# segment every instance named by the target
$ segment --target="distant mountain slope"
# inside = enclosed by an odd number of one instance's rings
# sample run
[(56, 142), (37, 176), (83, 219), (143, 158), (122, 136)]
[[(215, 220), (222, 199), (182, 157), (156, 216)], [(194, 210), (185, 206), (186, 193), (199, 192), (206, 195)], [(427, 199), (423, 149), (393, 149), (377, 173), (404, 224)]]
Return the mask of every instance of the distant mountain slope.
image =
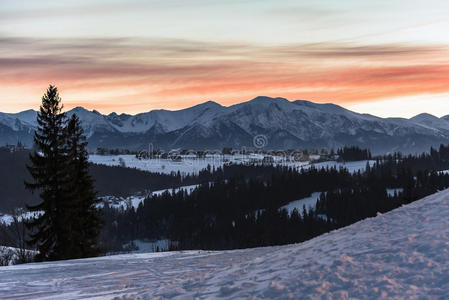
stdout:
[[(198, 149), (221, 149), (225, 147), (239, 148), (244, 147), (253, 148), (253, 137), (263, 134), (265, 141), (265, 149), (312, 148), (335, 148), (347, 145), (355, 145), (371, 148), (374, 153), (400, 151), (408, 153), (426, 151), (431, 146), (437, 146), (442, 143), (449, 143), (449, 117), (438, 118), (428, 114), (421, 114), (410, 119), (396, 118), (380, 118), (372, 115), (356, 113), (334, 104), (319, 104), (303, 100), (291, 101), (281, 98), (258, 97), (250, 101), (226, 107), (211, 101), (178, 111), (156, 110), (135, 115), (115, 114), (103, 115), (96, 111), (89, 111), (79, 107), (69, 111), (68, 115), (75, 113), (80, 117), (87, 135), (90, 149), (94, 149), (98, 147), (137, 150), (147, 149), (151, 142), (155, 148), (167, 150), (175, 148)], [(0, 113), (0, 144), (14, 143), (19, 140), (29, 145), (32, 140), (32, 133), (36, 125), (36, 111), (26, 111), (16, 114)]]
[(449, 242), (449, 189), (438, 193), (374, 218), (368, 219), (318, 237), (303, 243), (284, 246), (226, 251), (192, 251), (121, 255), (95, 258), (0, 267), (0, 292), (4, 297), (14, 299), (24, 297), (28, 299), (57, 298), (62, 299), (82, 299), (91, 298), (114, 299), (192, 299), (196, 298), (263, 299), (412, 299), (449, 299), (449, 252), (447, 246)]

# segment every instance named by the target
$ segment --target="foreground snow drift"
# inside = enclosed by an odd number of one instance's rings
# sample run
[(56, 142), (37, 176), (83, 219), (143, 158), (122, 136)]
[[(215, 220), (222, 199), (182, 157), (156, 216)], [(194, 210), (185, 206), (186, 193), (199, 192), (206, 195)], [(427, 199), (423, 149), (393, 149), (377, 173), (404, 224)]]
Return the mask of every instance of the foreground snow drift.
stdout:
[(195, 251), (124, 255), (90, 259), (23, 265), (0, 268), (0, 295), (5, 298), (44, 299), (110, 299), (195, 298), (235, 297), (248, 298), (255, 296), (262, 298), (314, 298), (323, 296), (335, 298), (395, 298), (414, 297), (449, 298), (449, 189), (441, 192), (391, 212), (324, 235), (304, 243), (286, 246), (215, 252)]

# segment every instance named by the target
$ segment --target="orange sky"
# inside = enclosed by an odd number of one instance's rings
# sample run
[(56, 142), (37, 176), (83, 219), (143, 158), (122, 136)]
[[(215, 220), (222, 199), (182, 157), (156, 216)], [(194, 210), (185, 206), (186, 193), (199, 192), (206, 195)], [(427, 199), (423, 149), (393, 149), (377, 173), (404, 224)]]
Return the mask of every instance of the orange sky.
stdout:
[[(203, 45), (187, 49), (161, 50), (153, 46), (157, 42), (151, 41), (139, 49), (133, 44), (141, 41), (128, 41), (124, 44), (111, 42), (106, 45), (88, 45), (86, 41), (64, 41), (53, 47), (53, 41), (25, 40), (31, 45), (25, 49), (19, 49), (23, 40), (9, 42), (18, 44), (14, 56), (1, 59), (0, 86), (3, 91), (3, 101), (15, 104), (13, 109), (38, 108), (40, 96), (49, 83), (58, 85), (67, 109), (79, 105), (104, 112), (113, 111), (135, 113), (157, 108), (176, 109), (187, 107), (208, 100), (213, 100), (225, 105), (237, 103), (260, 95), (285, 97), (291, 99), (305, 99), (320, 102), (332, 102), (344, 105), (352, 103), (420, 94), (449, 93), (449, 49), (443, 45), (423, 46), (390, 45), (361, 47), (347, 44), (291, 45), (287, 47), (259, 47), (246, 45), (243, 52), (238, 46), (226, 45)], [(121, 56), (120, 51), (133, 52), (132, 56)], [(74, 53), (65, 49), (75, 46), (79, 49)], [(28, 58), (15, 57), (22, 52)], [(29, 52), (41, 53), (31, 56)]]
[[(381, 109), (389, 100), (394, 101), (390, 115), (409, 116), (422, 111), (443, 115), (449, 113), (449, 106), (440, 100), (447, 94), (449, 104), (449, 38), (447, 34), (448, 16), (440, 11), (448, 6), (445, 1), (429, 0), (433, 4), (416, 1), (405, 7), (398, 1), (375, 1), (363, 5), (353, 0), (341, 5), (332, 0), (312, 5), (305, 1), (287, 1), (282, 5), (275, 1), (247, 2), (230, 1), (226, 4), (214, 5), (198, 0), (178, 3), (136, 0), (126, 3), (119, 0), (67, 1), (67, 6), (44, 0), (40, 6), (21, 6), (15, 1), (7, 0), (0, 11), (0, 89), (2, 93), (0, 111), (9, 112), (38, 108), (41, 96), (50, 83), (59, 87), (66, 109), (81, 106), (107, 113), (114, 111), (118, 112), (135, 113), (157, 109), (180, 109), (209, 100), (228, 105), (248, 100), (260, 95), (334, 103), (363, 110), (363, 104), (371, 103), (368, 113), (389, 114)], [(407, 111), (407, 97), (417, 105)], [(55, 14), (55, 20), (46, 18), (46, 11)], [(419, 103), (412, 99), (425, 95)], [(374, 103), (380, 103), (377, 111)]]

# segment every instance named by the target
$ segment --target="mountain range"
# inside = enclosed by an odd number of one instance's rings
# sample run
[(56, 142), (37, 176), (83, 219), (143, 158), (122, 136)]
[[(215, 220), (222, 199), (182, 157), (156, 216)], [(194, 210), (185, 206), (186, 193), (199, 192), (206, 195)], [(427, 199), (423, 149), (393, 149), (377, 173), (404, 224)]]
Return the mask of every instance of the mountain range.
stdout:
[[(410, 119), (400, 118), (382, 118), (367, 114), (356, 113), (334, 104), (319, 104), (303, 100), (290, 101), (283, 98), (258, 97), (249, 101), (226, 107), (212, 101), (207, 102), (185, 109), (175, 111), (155, 110), (135, 115), (113, 113), (104, 115), (95, 110), (89, 111), (81, 107), (77, 107), (67, 112), (68, 115), (77, 114), (81, 121), (88, 139), (90, 151), (100, 147), (112, 149), (144, 150), (151, 143), (155, 149), (221, 149), (225, 147), (254, 149), (254, 137), (263, 135), (264, 141), (263, 145), (265, 150), (280, 149), (337, 148), (346, 145), (355, 145), (371, 149), (373, 153), (384, 153), (398, 151), (409, 153), (426, 151), (432, 146), (449, 143), (449, 115), (439, 118), (429, 114), (420, 114)], [(29, 147), (32, 143), (33, 133), (37, 125), (37, 112), (32, 109), (18, 113), (0, 113), (0, 145), (15, 144), (20, 141)]]

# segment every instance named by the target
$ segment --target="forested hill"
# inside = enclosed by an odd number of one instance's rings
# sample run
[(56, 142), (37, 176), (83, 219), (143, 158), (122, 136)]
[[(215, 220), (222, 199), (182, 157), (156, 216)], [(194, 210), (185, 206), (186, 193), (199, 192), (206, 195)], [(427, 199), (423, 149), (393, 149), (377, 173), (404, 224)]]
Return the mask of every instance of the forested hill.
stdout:
[[(188, 193), (183, 191), (153, 195), (145, 200), (137, 209), (131, 208), (124, 212), (117, 212), (115, 208), (105, 206), (104, 213), (105, 221), (104, 240), (122, 244), (134, 240), (155, 240), (167, 238), (178, 243), (172, 249), (206, 249), (215, 250), (266, 246), (301, 242), (321, 234), (388, 211), (449, 187), (449, 174), (443, 170), (449, 170), (449, 147), (441, 146), (438, 150), (433, 149), (428, 153), (417, 156), (404, 156), (397, 154), (376, 158), (376, 162), (371, 166), (367, 163), (366, 170), (352, 173), (343, 168), (328, 167), (297, 170), (291, 168), (269, 167), (265, 170), (258, 166), (235, 165), (228, 168), (238, 171), (224, 180), (209, 182)], [(318, 191), (319, 198), (308, 210), (305, 206), (294, 209), (290, 214), (284, 206), (299, 199), (303, 199)], [(226, 167), (223, 173), (230, 174)], [(249, 174), (260, 174), (256, 178)]]
[[(183, 178), (179, 175), (172, 175), (146, 172), (140, 170), (115, 166), (114, 167), (102, 165), (90, 164), (90, 172), (95, 181), (95, 187), (100, 196), (106, 195), (127, 196), (148, 190), (156, 190), (174, 187), (196, 183), (197, 179), (188, 176)], [(29, 151), (24, 150), (12, 152), (4, 148), (0, 148), (0, 212), (6, 213), (17, 207), (22, 207), (26, 204), (36, 204), (39, 200), (38, 196), (25, 189), (24, 181), (30, 179), (26, 166), (29, 162)]]
[[(230, 178), (241, 175), (242, 170), (237, 166), (233, 165), (225, 167), (225, 172), (221, 169), (217, 169), (207, 168), (194, 175), (175, 173), (171, 174), (155, 173), (145, 171), (132, 168), (117, 166), (109, 166), (97, 164), (90, 164), (90, 173), (95, 182), (95, 188), (98, 192), (98, 196), (130, 196), (151, 191), (174, 188), (182, 186), (204, 183), (224, 178), (224, 173), (226, 173), (226, 178)], [(18, 207), (24, 207), (25, 204), (36, 204), (39, 200), (38, 196), (25, 189), (24, 182), (30, 179), (26, 166), (29, 162), (29, 151), (25, 150), (12, 152), (5, 148), (0, 148), (0, 213), (9, 213), (14, 209)], [(245, 169), (245, 178), (252, 178), (267, 179), (275, 173), (282, 173), (283, 169), (266, 165), (255, 168), (249, 168)]]

